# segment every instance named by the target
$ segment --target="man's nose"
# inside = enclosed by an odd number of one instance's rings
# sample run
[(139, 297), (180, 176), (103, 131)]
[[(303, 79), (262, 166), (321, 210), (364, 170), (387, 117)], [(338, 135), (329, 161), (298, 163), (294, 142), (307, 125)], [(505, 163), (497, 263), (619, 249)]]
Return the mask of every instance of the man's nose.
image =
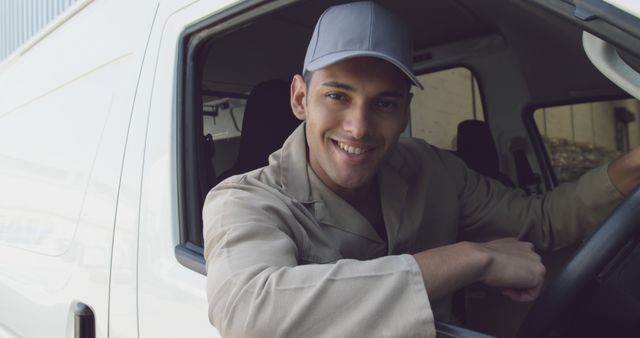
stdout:
[(362, 139), (368, 134), (370, 126), (369, 116), (367, 106), (364, 104), (357, 104), (347, 111), (343, 123), (343, 127), (346, 132), (352, 137), (356, 139)]

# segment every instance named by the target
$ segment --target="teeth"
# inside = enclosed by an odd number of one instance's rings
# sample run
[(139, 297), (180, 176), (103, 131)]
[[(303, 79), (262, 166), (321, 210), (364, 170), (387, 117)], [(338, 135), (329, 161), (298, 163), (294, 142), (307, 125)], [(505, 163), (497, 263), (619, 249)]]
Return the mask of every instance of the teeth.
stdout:
[(367, 149), (350, 146), (346, 144), (341, 142), (337, 142), (339, 147), (343, 150), (351, 154), (355, 154), (358, 155), (363, 153), (367, 151)]

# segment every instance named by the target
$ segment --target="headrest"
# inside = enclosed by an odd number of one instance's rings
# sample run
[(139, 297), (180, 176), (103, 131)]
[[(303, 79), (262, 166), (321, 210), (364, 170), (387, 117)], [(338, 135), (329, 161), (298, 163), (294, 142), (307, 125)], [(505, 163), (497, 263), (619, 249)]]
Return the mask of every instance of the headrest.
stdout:
[(498, 173), (498, 160), (497, 149), (489, 128), (487, 124), (483, 121), (475, 120), (464, 120), (458, 126), (457, 153), (468, 165), (472, 169), (486, 176), (495, 177)]
[(290, 83), (283, 80), (269, 80), (256, 85), (248, 97), (243, 118), (242, 133), (237, 164), (239, 170), (251, 170), (266, 165), (268, 156), (283, 145), (284, 141), (297, 126), (301, 122), (293, 115), (290, 104)]

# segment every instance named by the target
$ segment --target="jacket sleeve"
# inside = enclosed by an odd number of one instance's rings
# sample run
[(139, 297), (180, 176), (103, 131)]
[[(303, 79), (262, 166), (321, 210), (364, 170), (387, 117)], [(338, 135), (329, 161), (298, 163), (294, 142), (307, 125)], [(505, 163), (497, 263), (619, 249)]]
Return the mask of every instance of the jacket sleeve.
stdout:
[(434, 320), (419, 268), (411, 255), (388, 256), (367, 261), (343, 259), (331, 264), (300, 264), (300, 258), (306, 244), (303, 236), (288, 224), (297, 221), (290, 205), (269, 195), (264, 189), (245, 185), (224, 183), (209, 193), (203, 209), (205, 250), (207, 273), (207, 291), (210, 321), (224, 337), (371, 337), (382, 336), (435, 337)]
[(590, 233), (616, 206), (622, 200), (622, 196), (611, 183), (607, 172), (608, 164), (596, 168), (584, 174), (578, 181), (562, 184), (541, 196), (529, 196), (521, 190), (507, 188), (497, 181), (482, 176), (467, 168), (461, 169), (465, 184), (460, 190), (462, 234), (464, 238), (479, 240), (488, 240), (498, 237), (510, 236), (515, 237), (520, 236), (532, 242), (540, 249), (556, 249), (575, 243)]

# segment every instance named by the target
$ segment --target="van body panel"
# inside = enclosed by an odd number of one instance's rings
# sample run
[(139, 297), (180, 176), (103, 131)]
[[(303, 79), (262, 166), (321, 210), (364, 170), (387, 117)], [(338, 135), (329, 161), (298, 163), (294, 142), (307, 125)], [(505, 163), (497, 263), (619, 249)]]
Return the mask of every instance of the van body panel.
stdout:
[(138, 323), (137, 275), (138, 265), (138, 231), (140, 196), (140, 191), (148, 115), (159, 42), (161, 38), (162, 14), (160, 2), (154, 4), (154, 20), (149, 32), (149, 38), (145, 47), (144, 60), (140, 71), (140, 75), (136, 89), (136, 95), (128, 131), (126, 147), (121, 176), (114, 233), (110, 280), (109, 309), (109, 336), (116, 337), (138, 337), (139, 328)]
[(12, 59), (10, 64), (0, 71), (0, 156), (0, 297), (7, 306), (0, 307), (0, 327), (11, 335), (29, 337), (72, 337), (74, 330), (73, 306), (78, 302), (86, 303), (94, 313), (96, 325), (96, 337), (108, 337), (109, 280), (114, 222), (126, 139), (139, 71), (154, 12), (154, 1), (94, 1), (51, 32), (28, 50)]

